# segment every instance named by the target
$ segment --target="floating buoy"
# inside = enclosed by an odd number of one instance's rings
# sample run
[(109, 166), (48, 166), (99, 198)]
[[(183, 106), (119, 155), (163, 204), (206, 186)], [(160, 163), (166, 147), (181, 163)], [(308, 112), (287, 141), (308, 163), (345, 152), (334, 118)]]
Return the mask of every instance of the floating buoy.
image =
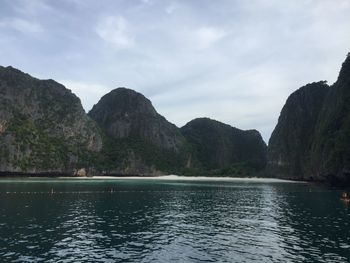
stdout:
[(349, 196), (347, 192), (343, 192), (342, 195), (341, 200), (344, 202), (350, 202), (350, 200)]

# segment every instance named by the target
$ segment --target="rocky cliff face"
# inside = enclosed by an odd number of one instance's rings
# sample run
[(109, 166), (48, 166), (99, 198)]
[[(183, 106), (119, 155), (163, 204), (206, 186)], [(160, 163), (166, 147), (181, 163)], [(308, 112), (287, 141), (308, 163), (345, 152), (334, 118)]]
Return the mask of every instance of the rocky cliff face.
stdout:
[(307, 85), (294, 93), (289, 97), (282, 111), (277, 125), (270, 139), (269, 144), (268, 153), (269, 171), (277, 176), (304, 179), (310, 179), (325, 180), (337, 183), (350, 183), (350, 56), (348, 55), (342, 66), (338, 79), (330, 88), (323, 82), (315, 83)]
[(100, 100), (92, 109), (88, 115), (97, 122), (106, 134), (108, 138), (105, 149), (106, 165), (111, 173), (149, 174), (169, 172), (177, 172), (184, 167), (188, 156), (185, 139), (181, 134), (176, 126), (168, 122), (164, 117), (157, 113), (150, 101), (141, 94), (129, 89), (123, 88), (118, 88), (103, 96)]
[(0, 171), (25, 172), (48, 172), (56, 171), (70, 173), (75, 169), (88, 165), (89, 158), (102, 148), (102, 140), (97, 126), (85, 113), (78, 98), (62, 85), (52, 80), (39, 80), (11, 67), (0, 67)]
[(242, 175), (252, 170), (258, 171), (264, 168), (266, 164), (266, 154), (267, 148), (259, 132), (255, 130), (244, 131), (208, 118), (198, 118), (186, 124), (181, 131), (191, 146), (203, 170), (216, 172), (220, 174), (235, 175)]
[(276, 127), (273, 132), (269, 141), (268, 154), (268, 165), (269, 171), (282, 177), (301, 179), (308, 175), (310, 168), (310, 152), (314, 137), (315, 128), (326, 96), (329, 90), (329, 86), (324, 82), (317, 82), (302, 87), (289, 96), (282, 110)]
[(331, 88), (324, 102), (316, 128), (315, 139), (312, 147), (311, 166), (313, 174), (318, 177), (324, 177), (336, 183), (345, 183), (350, 184), (350, 52), (341, 68), (339, 76), (337, 80)]
[(185, 140), (176, 126), (168, 122), (164, 117), (157, 113), (149, 100), (141, 94), (132, 90), (124, 88), (118, 88), (103, 96), (97, 104), (92, 109), (89, 113), (89, 116), (97, 122), (106, 132), (108, 136), (115, 139), (132, 138), (144, 140), (161, 148), (172, 150), (176, 152), (182, 149), (185, 142)]
[(150, 101), (141, 94), (129, 89), (119, 88), (105, 95), (93, 108), (87, 116), (84, 111), (78, 98), (62, 85), (52, 80), (40, 80), (11, 67), (0, 67), (0, 172), (74, 174), (81, 177), (94, 171), (98, 173), (128, 175), (156, 175), (172, 173), (194, 175), (204, 174), (227, 175), (246, 175), (264, 168), (266, 160), (266, 145), (257, 131), (243, 131), (209, 119), (196, 119), (184, 126), (181, 130), (157, 113)]

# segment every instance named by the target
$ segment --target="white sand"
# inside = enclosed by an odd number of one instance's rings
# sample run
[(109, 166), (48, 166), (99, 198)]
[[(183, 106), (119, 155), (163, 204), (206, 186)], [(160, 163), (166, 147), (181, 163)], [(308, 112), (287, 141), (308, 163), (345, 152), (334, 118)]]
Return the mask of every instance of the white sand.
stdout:
[(126, 177), (104, 176), (82, 177), (81, 178), (77, 177), (68, 177), (68, 179), (77, 179), (108, 180), (126, 180), (124, 179), (131, 180), (169, 180), (192, 181), (236, 181), (259, 182), (289, 182), (293, 183), (297, 181), (294, 181), (281, 179), (271, 178), (262, 178), (252, 177), (248, 178), (226, 177), (216, 177), (194, 176), (185, 176), (171, 175), (168, 175), (164, 176), (157, 176), (151, 177), (143, 176), (145, 177), (135, 176)]
[(212, 181), (235, 182), (270, 183), (304, 183), (306, 182), (280, 179), (272, 178), (263, 178), (251, 177), (247, 178), (227, 177), (217, 177), (195, 176), (189, 176), (169, 175), (164, 176), (155, 176), (151, 177), (143, 176), (123, 176), (119, 177), (115, 176), (104, 176), (82, 177), (12, 177), (6, 177), (0, 178), (0, 182), (15, 181), (19, 182), (21, 181), (28, 182), (32, 180), (33, 182), (42, 181), (80, 180), (86, 181), (91, 180), (156, 180), (179, 181)]

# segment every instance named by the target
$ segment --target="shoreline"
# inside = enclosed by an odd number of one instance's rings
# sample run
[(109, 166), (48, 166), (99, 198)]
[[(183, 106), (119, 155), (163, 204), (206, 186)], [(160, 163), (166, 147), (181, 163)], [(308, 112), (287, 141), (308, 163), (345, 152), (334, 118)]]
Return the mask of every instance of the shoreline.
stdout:
[(94, 180), (104, 180), (102, 179), (113, 180), (113, 179), (120, 180), (126, 179), (131, 180), (171, 180), (192, 181), (197, 181), (195, 180), (202, 181), (243, 181), (241, 180), (248, 181), (259, 181), (282, 182), (298, 182), (296, 181), (288, 180), (275, 178), (249, 177), (235, 177), (205, 176), (192, 176), (170, 175), (164, 175), (162, 176), (143, 176), (139, 177), (135, 176), (117, 177), (111, 176), (98, 176), (90, 177)]
[(173, 175), (151, 176), (109, 176), (105, 175), (97, 176), (86, 177), (68, 176), (44, 176), (40, 175), (38, 176), (32, 175), (27, 176), (0, 176), (0, 181), (5, 180), (19, 180), (23, 179), (44, 180), (50, 181), (51, 180), (68, 180), (66, 181), (75, 180), (90, 181), (109, 180), (113, 181), (124, 180), (154, 180), (177, 181), (228, 181), (232, 182), (236, 181), (259, 182), (284, 183), (309, 183), (306, 181), (300, 181), (285, 179), (274, 178), (264, 177), (230, 177), (210, 176), (212, 177), (204, 176), (189, 176)]

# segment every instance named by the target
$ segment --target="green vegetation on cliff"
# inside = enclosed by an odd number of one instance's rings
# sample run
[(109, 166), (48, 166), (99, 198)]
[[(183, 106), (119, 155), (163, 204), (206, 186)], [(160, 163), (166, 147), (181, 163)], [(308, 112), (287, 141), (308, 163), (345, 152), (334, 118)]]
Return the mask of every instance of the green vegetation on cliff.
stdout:
[(324, 100), (329, 90), (329, 86), (324, 81), (320, 82), (309, 84), (299, 89), (289, 96), (282, 110), (276, 127), (273, 132), (269, 141), (268, 154), (268, 166), (270, 171), (280, 177), (297, 178), (309, 174), (310, 168), (310, 154), (311, 146), (313, 142), (315, 129)]
[(265, 145), (257, 131), (242, 131), (212, 120), (194, 120), (180, 130), (156, 112), (150, 101), (141, 94), (125, 88), (118, 88), (103, 96), (87, 116), (84, 111), (78, 98), (62, 85), (52, 80), (39, 80), (11, 67), (0, 68), (0, 172), (27, 172), (31, 173), (54, 172), (72, 174), (74, 170), (85, 168), (99, 174), (123, 174), (156, 175), (173, 173), (191, 175), (250, 175), (265, 166)]
[(89, 156), (93, 155), (101, 149), (102, 143), (99, 129), (95, 123), (87, 117), (78, 98), (62, 85), (52, 80), (39, 80), (11, 67), (0, 67), (0, 171), (33, 172), (54, 172), (70, 173), (86, 164), (89, 160)]
[(207, 171), (211, 174), (224, 175), (251, 175), (265, 168), (266, 162), (266, 155), (267, 147), (260, 134), (255, 130), (244, 131), (208, 118), (199, 118), (191, 121), (181, 128), (181, 131), (189, 143), (200, 165), (199, 166), (203, 171)]
[(321, 176), (328, 177), (328, 180), (350, 183), (350, 52), (342, 66), (337, 80), (332, 86), (326, 98), (317, 124), (312, 147), (311, 165), (313, 173)]
[(189, 154), (186, 140), (181, 134), (176, 126), (170, 123), (162, 116), (157, 113), (150, 101), (141, 94), (129, 89), (123, 88), (118, 88), (103, 96), (100, 100), (92, 109), (89, 113), (89, 116), (98, 123), (106, 135), (104, 146), (102, 150), (102, 169), (109, 173), (124, 174), (149, 174), (180, 173), (185, 166)]
[(348, 55), (342, 66), (338, 79), (333, 85), (329, 87), (323, 82), (309, 84), (301, 88), (290, 96), (282, 110), (278, 123), (269, 141), (268, 154), (268, 167), (269, 172), (277, 176), (299, 179), (308, 179), (325, 180), (337, 183), (350, 183), (350, 56)]

